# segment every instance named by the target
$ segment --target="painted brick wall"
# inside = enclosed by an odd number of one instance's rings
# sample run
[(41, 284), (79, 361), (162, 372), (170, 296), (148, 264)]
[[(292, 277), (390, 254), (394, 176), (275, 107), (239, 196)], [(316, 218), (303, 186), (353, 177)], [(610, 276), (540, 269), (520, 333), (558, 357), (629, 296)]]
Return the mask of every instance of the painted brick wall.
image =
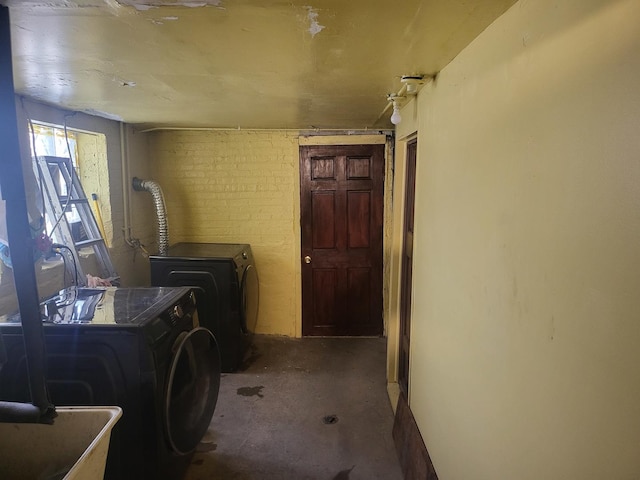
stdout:
[[(258, 333), (299, 336), (300, 295), (299, 264), (299, 161), (297, 133), (284, 131), (161, 131), (150, 133), (151, 178), (160, 184), (164, 193), (168, 215), (170, 244), (182, 241), (203, 242), (246, 243), (251, 244), (260, 281), (260, 305), (257, 329)], [(148, 215), (154, 215), (151, 204)]]

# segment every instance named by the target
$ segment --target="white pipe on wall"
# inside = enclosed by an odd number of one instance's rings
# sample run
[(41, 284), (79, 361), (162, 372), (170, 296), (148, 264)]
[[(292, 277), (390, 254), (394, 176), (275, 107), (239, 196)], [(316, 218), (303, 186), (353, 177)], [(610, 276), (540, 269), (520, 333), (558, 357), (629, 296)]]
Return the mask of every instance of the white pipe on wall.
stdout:
[(124, 122), (120, 122), (120, 143), (121, 165), (122, 188), (123, 204), (123, 235), (126, 243), (131, 246), (135, 246), (131, 241), (131, 231), (130, 222), (131, 214), (129, 188), (130, 188), (129, 175), (129, 160), (127, 138), (126, 127)]

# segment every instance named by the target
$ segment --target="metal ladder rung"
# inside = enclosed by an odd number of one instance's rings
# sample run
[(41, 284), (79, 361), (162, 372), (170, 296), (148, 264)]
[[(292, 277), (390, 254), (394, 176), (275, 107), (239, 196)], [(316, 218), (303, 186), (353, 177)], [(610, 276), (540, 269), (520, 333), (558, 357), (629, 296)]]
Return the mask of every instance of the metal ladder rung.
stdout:
[(68, 201), (69, 205), (89, 204), (88, 199), (84, 198), (76, 198), (78, 199), (71, 198), (70, 200), (66, 197), (63, 196), (59, 198), (62, 205), (66, 205)]
[(97, 245), (104, 242), (103, 239), (99, 238), (101, 239), (93, 239), (83, 240), (75, 243), (76, 248), (82, 248)]
[(70, 158), (65, 157), (61, 157), (47, 156), (45, 159), (46, 164), (52, 166), (58, 166), (62, 165), (66, 166), (72, 163)]

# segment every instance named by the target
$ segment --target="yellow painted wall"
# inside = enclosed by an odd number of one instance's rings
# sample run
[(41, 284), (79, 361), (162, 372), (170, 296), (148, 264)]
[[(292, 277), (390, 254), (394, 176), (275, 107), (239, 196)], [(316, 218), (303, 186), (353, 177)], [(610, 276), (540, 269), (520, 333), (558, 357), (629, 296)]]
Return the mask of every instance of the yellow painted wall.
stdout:
[(299, 215), (299, 163), (298, 134), (285, 131), (161, 131), (149, 134), (150, 156), (153, 160), (153, 179), (162, 187), (167, 207), (171, 244), (183, 241), (199, 242), (250, 243), (254, 255), (260, 282), (260, 299), (257, 333), (300, 336), (300, 313), (299, 240), (300, 236)]
[(77, 144), (79, 171), (79, 178), (85, 193), (90, 202), (99, 227), (100, 227), (92, 194), (97, 194), (97, 201), (104, 228), (104, 236), (109, 246), (113, 240), (113, 223), (111, 219), (112, 215), (109, 191), (110, 184), (109, 169), (106, 147), (106, 136), (102, 134), (92, 134), (77, 132), (75, 134)]
[(420, 92), (417, 102), (418, 156), (410, 404), (441, 480), (635, 479), (640, 477), (640, 224), (640, 29), (640, 3), (636, 0), (522, 0), (496, 21)]

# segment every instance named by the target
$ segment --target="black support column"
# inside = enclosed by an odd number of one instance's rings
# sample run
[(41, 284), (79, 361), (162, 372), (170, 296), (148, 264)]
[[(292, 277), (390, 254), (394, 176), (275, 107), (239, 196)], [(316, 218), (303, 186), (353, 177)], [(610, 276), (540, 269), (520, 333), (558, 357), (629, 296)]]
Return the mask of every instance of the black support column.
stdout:
[[(26, 350), (32, 403), (39, 411), (40, 418), (34, 420), (50, 424), (56, 413), (48, 398), (45, 376), (45, 353), (43, 329), (40, 314), (38, 291), (33, 259), (33, 243), (29, 222), (19, 142), (13, 77), (9, 11), (8, 7), (0, 7), (0, 184), (2, 197), (6, 202), (6, 215), (8, 238)], [(18, 415), (32, 421), (32, 415)], [(16, 409), (28, 413), (28, 408)]]

